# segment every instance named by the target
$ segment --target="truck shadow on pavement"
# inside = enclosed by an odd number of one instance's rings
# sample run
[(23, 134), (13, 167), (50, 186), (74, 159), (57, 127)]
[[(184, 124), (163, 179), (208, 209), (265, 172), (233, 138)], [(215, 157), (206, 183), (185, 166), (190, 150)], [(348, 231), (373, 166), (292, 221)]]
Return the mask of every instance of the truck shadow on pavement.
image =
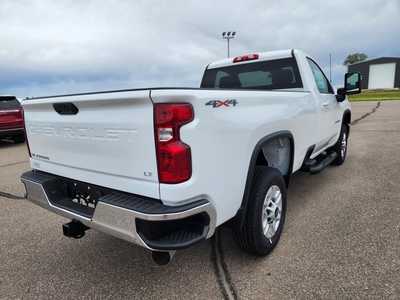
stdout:
[(206, 242), (200, 243), (195, 247), (179, 253), (169, 265), (160, 267), (153, 262), (149, 251), (129, 243), (92, 230), (82, 241), (63, 239), (63, 249), (50, 258), (42, 257), (49, 269), (41, 274), (49, 274), (50, 265), (59, 269), (55, 274), (46, 279), (41, 275), (41, 281), (48, 280), (59, 282), (68, 290), (72, 290), (75, 295), (88, 295), (88, 288), (92, 289), (92, 294), (121, 298), (135, 295), (135, 298), (159, 297), (163, 295), (186, 295), (187, 299), (193, 291), (193, 281), (207, 285), (216, 285), (211, 266), (208, 262), (208, 258), (210, 251), (210, 244)]
[(20, 145), (25, 143), (26, 142), (18, 143), (17, 143), (13, 141), (9, 140), (0, 139), (0, 149), (3, 149), (16, 147)]

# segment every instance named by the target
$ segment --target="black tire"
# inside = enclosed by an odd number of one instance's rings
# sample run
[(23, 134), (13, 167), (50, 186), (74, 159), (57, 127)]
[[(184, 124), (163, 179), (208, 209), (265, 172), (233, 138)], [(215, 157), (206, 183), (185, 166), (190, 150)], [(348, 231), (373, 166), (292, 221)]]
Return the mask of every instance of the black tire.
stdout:
[(21, 143), (25, 142), (25, 136), (24, 134), (20, 134), (22, 135), (14, 136), (13, 139), (14, 143)]
[[(287, 195), (286, 190), (286, 185), (283, 177), (277, 169), (268, 167), (256, 167), (254, 178), (249, 200), (242, 225), (239, 221), (234, 228), (234, 233), (239, 246), (245, 251), (251, 254), (259, 256), (264, 256), (271, 252), (277, 244), (280, 238), (285, 220), (286, 208), (286, 199)], [(280, 222), (273, 236), (269, 238), (264, 234), (262, 218), (263, 212), (264, 201), (266, 198), (267, 193), (273, 185), (279, 188), (281, 195), (281, 207)]]
[(332, 165), (334, 165), (338, 166), (343, 164), (345, 160), (347, 155), (348, 141), (348, 137), (349, 129), (348, 125), (344, 124), (342, 124), (341, 130), (339, 138), (337, 142), (332, 148), (333, 151), (337, 153), (337, 157), (332, 163)]

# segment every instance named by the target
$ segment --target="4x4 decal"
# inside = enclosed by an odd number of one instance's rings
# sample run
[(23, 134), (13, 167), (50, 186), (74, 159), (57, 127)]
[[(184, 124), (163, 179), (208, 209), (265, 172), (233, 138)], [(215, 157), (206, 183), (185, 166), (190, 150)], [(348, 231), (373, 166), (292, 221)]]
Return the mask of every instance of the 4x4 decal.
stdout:
[(235, 99), (229, 99), (225, 100), (213, 100), (209, 101), (204, 105), (209, 105), (213, 107), (213, 108), (226, 107), (236, 106), (238, 103), (239, 102)]

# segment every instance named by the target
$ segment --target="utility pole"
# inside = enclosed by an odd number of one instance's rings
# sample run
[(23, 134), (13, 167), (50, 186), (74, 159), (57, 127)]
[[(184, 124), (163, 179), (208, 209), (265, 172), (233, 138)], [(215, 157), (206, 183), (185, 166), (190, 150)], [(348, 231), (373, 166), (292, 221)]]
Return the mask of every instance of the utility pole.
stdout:
[(228, 31), (230, 32), (223, 32), (222, 35), (223, 39), (226, 39), (227, 41), (227, 56), (229, 59), (230, 55), (230, 39), (231, 39), (235, 38), (236, 34), (236, 32), (232, 32)]
[(332, 56), (330, 52), (329, 55), (329, 80), (331, 84), (332, 82), (332, 69), (331, 71), (332, 67)]

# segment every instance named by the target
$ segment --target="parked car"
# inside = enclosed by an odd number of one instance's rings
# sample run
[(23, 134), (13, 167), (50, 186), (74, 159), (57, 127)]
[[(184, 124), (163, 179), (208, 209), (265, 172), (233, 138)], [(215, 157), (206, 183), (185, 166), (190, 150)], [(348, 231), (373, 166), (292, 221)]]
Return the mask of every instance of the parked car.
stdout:
[(22, 108), (19, 102), (16, 97), (12, 96), (0, 96), (0, 139), (11, 139), (17, 143), (24, 142), (25, 140), (25, 136), (23, 116)]
[(239, 244), (245, 251), (257, 255), (266, 255), (275, 247), (281, 235), (285, 219), (287, 191), (291, 175), (300, 170), (317, 174), (329, 165), (342, 165), (346, 158), (351, 119), (351, 108), (345, 94), (360, 93), (360, 74), (346, 74), (345, 87), (335, 92), (322, 70), (311, 57), (299, 50), (286, 50), (246, 55), (222, 60), (209, 64), (205, 71), (200, 88), (150, 88), (54, 96), (26, 99), (23, 103), (32, 170), (22, 175), (29, 200), (47, 209), (72, 220), (63, 226), (64, 236), (81, 238), (87, 229), (93, 228), (134, 243), (152, 251), (157, 263), (167, 263), (175, 250), (186, 248), (213, 235), (217, 227), (230, 220)]

